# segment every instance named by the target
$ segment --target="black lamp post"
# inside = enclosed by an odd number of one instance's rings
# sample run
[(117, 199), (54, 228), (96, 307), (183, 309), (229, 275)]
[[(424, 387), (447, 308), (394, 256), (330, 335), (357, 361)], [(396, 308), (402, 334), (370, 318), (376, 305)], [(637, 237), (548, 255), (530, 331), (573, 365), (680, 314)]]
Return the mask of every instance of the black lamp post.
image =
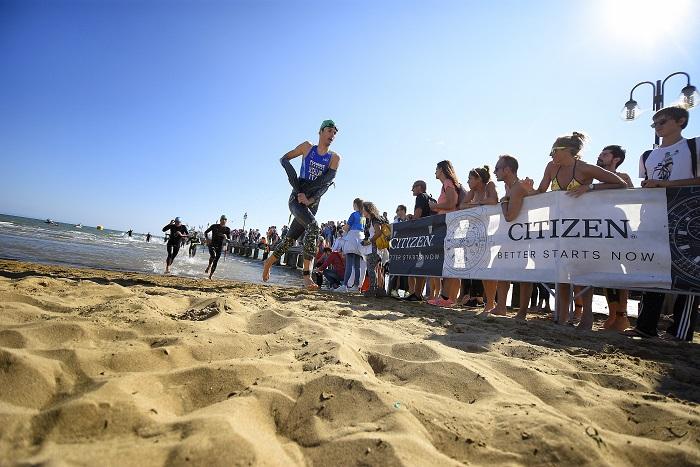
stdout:
[[(622, 109), (621, 116), (625, 121), (632, 121), (639, 117), (641, 112), (637, 102), (633, 98), (633, 93), (637, 87), (646, 84), (652, 85), (653, 91), (653, 107), (654, 113), (664, 107), (664, 91), (667, 80), (676, 75), (684, 75), (687, 80), (686, 86), (681, 90), (681, 94), (679, 98), (679, 104), (683, 105), (688, 109), (695, 107), (700, 102), (700, 96), (697, 91), (696, 87), (690, 84), (690, 76), (684, 72), (676, 72), (669, 75), (663, 80), (657, 80), (655, 83), (651, 81), (644, 81), (636, 84), (630, 91), (630, 97)], [(655, 148), (659, 143), (659, 137), (655, 134)]]

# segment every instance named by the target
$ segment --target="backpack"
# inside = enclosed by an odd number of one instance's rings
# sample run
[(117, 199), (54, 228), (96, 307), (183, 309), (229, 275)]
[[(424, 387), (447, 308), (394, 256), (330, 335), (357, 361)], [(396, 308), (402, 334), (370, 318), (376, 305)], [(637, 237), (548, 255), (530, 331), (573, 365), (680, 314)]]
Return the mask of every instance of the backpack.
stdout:
[(389, 242), (391, 238), (391, 226), (385, 222), (380, 223), (380, 234), (377, 238), (375, 242), (377, 250), (389, 249)]
[[(697, 168), (698, 160), (697, 143), (696, 141), (697, 137), (692, 139), (686, 139), (687, 144), (691, 155), (691, 159), (692, 173), (693, 177), (698, 177), (698, 166)], [(646, 172), (646, 161), (653, 150), (646, 150), (642, 155), (642, 164), (645, 170), (645, 175), (644, 179), (648, 181), (648, 175)]]
[[(422, 217), (437, 215), (438, 214), (437, 211), (430, 209), (429, 210), (428, 214), (422, 215)], [(434, 203), (437, 204), (437, 200), (430, 195), (427, 195), (429, 204), (430, 203)]]

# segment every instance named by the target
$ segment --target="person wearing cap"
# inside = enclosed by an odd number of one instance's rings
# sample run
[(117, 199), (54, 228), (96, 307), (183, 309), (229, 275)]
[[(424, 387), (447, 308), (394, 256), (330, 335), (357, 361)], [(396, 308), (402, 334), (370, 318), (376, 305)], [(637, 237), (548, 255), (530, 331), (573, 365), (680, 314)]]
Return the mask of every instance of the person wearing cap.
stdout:
[(189, 234), (187, 228), (181, 222), (179, 217), (177, 217), (171, 221), (161, 230), (164, 232), (169, 231), (169, 238), (166, 246), (168, 255), (166, 261), (165, 274), (169, 274), (170, 270), (169, 269), (178, 253), (181, 245), (182, 238), (187, 238)]
[[(225, 215), (222, 215), (218, 224), (213, 224), (207, 228), (204, 234), (209, 244), (209, 252), (210, 254), (209, 263), (204, 273), (209, 273), (209, 279), (211, 279), (222, 253), (224, 244), (224, 240), (231, 240), (231, 232), (230, 228), (226, 226), (227, 219)], [(211, 240), (208, 235), (211, 231)]]
[[(263, 281), (268, 281), (271, 268), (304, 233), (303, 262), (303, 277), (305, 286), (310, 289), (318, 288), (310, 276), (320, 229), (315, 217), (322, 196), (334, 181), (341, 157), (329, 149), (338, 130), (333, 120), (324, 120), (320, 126), (318, 144), (314, 145), (307, 141), (303, 142), (283, 156), (280, 161), (287, 175), (292, 191), (288, 203), (290, 211), (294, 218), (287, 234), (270, 256), (264, 263), (262, 277)], [(303, 158), (298, 176), (290, 161), (300, 156)]]

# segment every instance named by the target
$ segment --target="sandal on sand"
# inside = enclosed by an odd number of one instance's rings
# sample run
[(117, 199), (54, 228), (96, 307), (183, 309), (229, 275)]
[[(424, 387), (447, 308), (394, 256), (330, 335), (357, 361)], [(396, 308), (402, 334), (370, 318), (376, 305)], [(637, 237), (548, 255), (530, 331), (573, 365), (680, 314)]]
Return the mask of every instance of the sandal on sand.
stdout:
[(624, 331), (621, 331), (620, 334), (627, 337), (632, 337), (647, 338), (658, 337), (651, 334), (649, 334), (640, 330), (636, 328), (631, 328)]

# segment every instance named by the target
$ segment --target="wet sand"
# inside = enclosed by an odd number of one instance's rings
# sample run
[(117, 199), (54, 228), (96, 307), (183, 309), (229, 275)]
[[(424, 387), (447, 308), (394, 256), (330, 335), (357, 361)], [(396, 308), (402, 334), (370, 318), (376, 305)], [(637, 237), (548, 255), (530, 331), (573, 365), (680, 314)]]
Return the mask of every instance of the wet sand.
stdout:
[(189, 465), (576, 465), (700, 465), (700, 346), (628, 339), (609, 332), (583, 332), (554, 325), (536, 314), (526, 323), (500, 318), (478, 319), (470, 309), (440, 310), (424, 305), (327, 293), (310, 293), (294, 288), (0, 261), (0, 465), (109, 465), (132, 466)]

